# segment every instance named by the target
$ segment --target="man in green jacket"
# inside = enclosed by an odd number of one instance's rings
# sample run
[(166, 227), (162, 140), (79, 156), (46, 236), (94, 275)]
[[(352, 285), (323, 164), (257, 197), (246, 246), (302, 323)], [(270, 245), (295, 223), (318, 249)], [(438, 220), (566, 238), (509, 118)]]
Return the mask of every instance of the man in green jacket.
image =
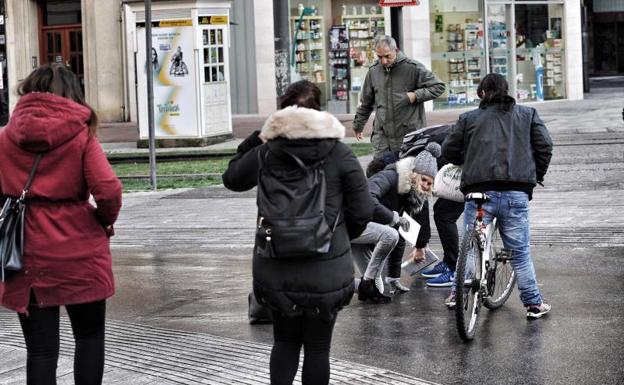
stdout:
[(373, 110), (377, 109), (371, 139), (375, 158), (379, 159), (385, 151), (399, 152), (405, 134), (424, 127), (426, 122), (423, 102), (439, 97), (445, 90), (445, 85), (438, 77), (419, 62), (409, 58), (402, 52), (398, 50), (395, 40), (389, 36), (378, 36), (375, 41), (374, 49), (379, 60), (369, 68), (363, 86), (360, 103), (354, 119), (353, 126), (357, 140), (363, 140), (362, 131)]

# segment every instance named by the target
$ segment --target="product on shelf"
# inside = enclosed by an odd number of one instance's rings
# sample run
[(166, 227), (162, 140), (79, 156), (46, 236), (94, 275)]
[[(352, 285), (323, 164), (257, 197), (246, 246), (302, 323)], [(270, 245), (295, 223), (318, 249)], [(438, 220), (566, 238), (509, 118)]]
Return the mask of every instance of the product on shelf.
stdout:
[(362, 14), (360, 15), (343, 15), (342, 20), (347, 29), (349, 41), (351, 62), (351, 67), (363, 66), (368, 67), (375, 61), (374, 50), (374, 38), (378, 35), (385, 33), (385, 27), (384, 16), (380, 14)]
[[(361, 8), (357, 7), (348, 15), (343, 9), (342, 22), (346, 27), (349, 39), (349, 51), (350, 93), (348, 97), (350, 104), (349, 110), (355, 111), (359, 101), (363, 80), (369, 67), (376, 61), (374, 49), (374, 40), (376, 36), (385, 34), (385, 25), (384, 16), (379, 7), (371, 7), (370, 10), (375, 10), (375, 13), (367, 13), (366, 7)], [(352, 7), (346, 7), (346, 10), (350, 11)]]
[(348, 101), (349, 97), (350, 82), (349, 63), (349, 39), (347, 33), (347, 28), (343, 25), (331, 27), (329, 36), (330, 40), (329, 63), (331, 79), (332, 100), (344, 101)]
[(302, 78), (317, 83), (325, 83), (325, 54), (323, 28), (323, 16), (305, 16), (302, 18), (295, 16), (291, 18), (291, 37), (295, 44), (295, 70)]
[(484, 35), (483, 24), (480, 19), (476, 22), (467, 18), (465, 23), (457, 24), (450, 24), (446, 26), (446, 51), (443, 56), (446, 62), (446, 79), (448, 90), (447, 102), (449, 105), (474, 103), (478, 99), (476, 91), (483, 75), (484, 41)]

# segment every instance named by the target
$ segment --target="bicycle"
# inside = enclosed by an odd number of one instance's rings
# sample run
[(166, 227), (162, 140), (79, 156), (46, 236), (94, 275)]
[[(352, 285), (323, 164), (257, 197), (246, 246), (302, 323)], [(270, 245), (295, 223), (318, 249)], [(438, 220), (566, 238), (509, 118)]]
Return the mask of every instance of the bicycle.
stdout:
[(491, 310), (498, 309), (507, 301), (515, 285), (516, 277), (510, 262), (513, 257), (513, 251), (501, 247), (501, 241), (496, 218), (494, 218), (490, 224), (486, 225), (483, 220), (486, 211), (481, 206), (490, 199), (485, 193), (470, 193), (465, 196), (465, 201), (474, 201), (477, 205), (476, 217), (472, 229), (464, 235), (458, 257), (455, 276), (456, 300), (455, 312), (457, 329), (461, 338), (467, 342), (474, 338), (477, 323), (482, 305)]

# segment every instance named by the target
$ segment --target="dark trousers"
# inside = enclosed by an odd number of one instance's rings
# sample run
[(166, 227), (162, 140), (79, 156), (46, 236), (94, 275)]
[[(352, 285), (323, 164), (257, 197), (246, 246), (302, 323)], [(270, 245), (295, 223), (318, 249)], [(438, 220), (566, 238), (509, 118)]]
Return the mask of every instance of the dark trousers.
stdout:
[(270, 360), (270, 371), (271, 385), (291, 385), (298, 370), (300, 350), (303, 345), (304, 351), (304, 359), (302, 373), (302, 385), (325, 385), (329, 383), (330, 372), (329, 355), (332, 335), (335, 322), (335, 316), (332, 321), (304, 316), (287, 317), (277, 312), (273, 312), (274, 343)]
[[(416, 247), (419, 248), (424, 248), (429, 243), (431, 235), (431, 230), (429, 216), (428, 200), (423, 205), (422, 209), (413, 219), (421, 225), (417, 240)], [(387, 276), (391, 278), (400, 278), (402, 261), (405, 250), (405, 241), (403, 237), (399, 237), (399, 241), (394, 249), (388, 257), (387, 262)]]
[(456, 202), (438, 197), (433, 209), (434, 213), (434, 219), (441, 242), (444, 254), (443, 260), (453, 272), (456, 265), (458, 255), (459, 245), (458, 231), (456, 223), (458, 219), (461, 215), (464, 209), (464, 202)]
[[(24, 336), (27, 349), (27, 385), (56, 385), (56, 371), (59, 354), (60, 337), (59, 336), (60, 310), (59, 306), (40, 308), (36, 305), (34, 296), (28, 309), (29, 315), (19, 314), (19, 318)], [(74, 381), (76, 385), (98, 385), (102, 383), (104, 363), (105, 300), (95, 302), (66, 306), (75, 340), (74, 373)]]

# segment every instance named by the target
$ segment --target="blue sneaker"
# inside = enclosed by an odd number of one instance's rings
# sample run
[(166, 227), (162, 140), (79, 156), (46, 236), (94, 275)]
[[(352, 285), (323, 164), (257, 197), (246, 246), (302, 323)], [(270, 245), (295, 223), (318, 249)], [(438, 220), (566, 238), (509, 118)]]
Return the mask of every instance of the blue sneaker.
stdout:
[(427, 286), (436, 287), (451, 287), (453, 283), (454, 279), (454, 272), (448, 270), (437, 277), (433, 278), (427, 280), (426, 283)]
[(443, 274), (443, 273), (450, 272), (450, 269), (444, 261), (441, 261), (436, 265), (432, 268), (424, 270), (421, 273), (422, 276), (428, 278), (435, 278)]

